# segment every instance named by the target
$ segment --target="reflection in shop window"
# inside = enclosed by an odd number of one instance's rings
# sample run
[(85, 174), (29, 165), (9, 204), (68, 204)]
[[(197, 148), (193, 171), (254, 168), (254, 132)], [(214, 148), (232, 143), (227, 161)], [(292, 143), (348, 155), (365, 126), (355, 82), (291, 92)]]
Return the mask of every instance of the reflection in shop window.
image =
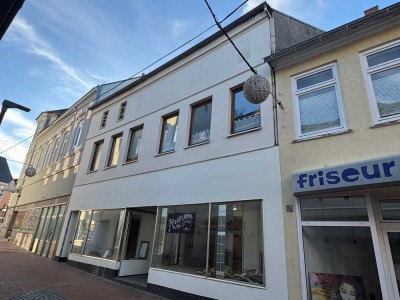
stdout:
[[(264, 286), (263, 265), (263, 255), (261, 201), (242, 201), (235, 202), (166, 207), (160, 209), (153, 261), (153, 267), (202, 276), (257, 285)], [(210, 240), (206, 239), (210, 230)], [(208, 214), (211, 208), (210, 220)], [(209, 252), (207, 257), (207, 248)]]
[(93, 212), (86, 240), (84, 254), (85, 255), (115, 260), (118, 253), (120, 232), (119, 228), (122, 223), (122, 210), (103, 210)]
[(79, 215), (79, 219), (71, 251), (71, 253), (82, 254), (85, 240), (86, 240), (87, 233), (89, 226), (91, 215), (91, 211), (81, 211)]
[(155, 267), (180, 272), (200, 275), (201, 272), (204, 272), (206, 266), (207, 246), (208, 223), (209, 207), (208, 203), (200, 205), (193, 205), (166, 207), (161, 209), (162, 211), (157, 234), (156, 246), (156, 250), (153, 263)]
[(301, 216), (302, 226), (301, 231), (303, 239), (305, 274), (309, 299), (382, 299), (380, 284), (371, 232), (367, 222), (368, 216), (365, 197), (361, 196), (347, 196), (343, 197), (328, 197), (300, 199)]
[(339, 297), (346, 293), (353, 296), (344, 299), (382, 299), (378, 274), (370, 229), (367, 227), (311, 227), (303, 226), (303, 238), (307, 278), (309, 282), (309, 292), (312, 296), (312, 299), (342, 299)]
[(245, 202), (234, 202), (211, 205), (211, 224), (210, 229), (209, 266), (208, 275), (211, 277), (228, 280), (240, 281), (257, 285), (264, 285), (263, 270), (263, 254), (262, 231), (261, 208), (261, 201), (247, 201)]

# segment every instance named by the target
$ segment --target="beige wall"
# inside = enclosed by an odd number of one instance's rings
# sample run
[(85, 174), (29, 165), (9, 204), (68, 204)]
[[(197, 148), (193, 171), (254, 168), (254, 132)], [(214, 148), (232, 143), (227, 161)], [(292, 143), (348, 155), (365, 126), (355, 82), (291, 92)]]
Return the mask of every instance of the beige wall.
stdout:
[[(278, 116), (280, 152), (282, 177), (283, 209), (287, 205), (295, 205), (295, 198), (292, 191), (291, 180), (291, 174), (294, 172), (330, 166), (400, 153), (400, 123), (381, 127), (371, 128), (373, 122), (364, 79), (362, 72), (359, 53), (374, 47), (400, 38), (400, 25), (385, 31), (371, 36), (335, 50), (315, 57), (309, 60), (281, 70), (276, 72), (277, 97), (283, 104), (286, 110), (279, 110)], [(291, 76), (310, 70), (332, 62), (337, 62), (345, 109), (345, 114), (348, 124), (348, 128), (353, 131), (349, 133), (293, 143), (295, 138), (293, 105), (291, 83)], [(289, 299), (301, 299), (301, 292), (296, 218), (296, 213), (284, 211), (286, 255), (286, 262), (288, 278), (288, 287)]]

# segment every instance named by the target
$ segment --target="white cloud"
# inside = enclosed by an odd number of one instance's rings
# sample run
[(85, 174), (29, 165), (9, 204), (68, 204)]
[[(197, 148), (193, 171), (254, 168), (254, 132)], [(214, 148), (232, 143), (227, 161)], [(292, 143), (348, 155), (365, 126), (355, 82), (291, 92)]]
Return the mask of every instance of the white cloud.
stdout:
[[(38, 35), (34, 27), (30, 24), (23, 17), (17, 16), (10, 27), (8, 35), (8, 40), (12, 42), (17, 42), (23, 45), (28, 53), (41, 57), (47, 61), (58, 70), (59, 79), (72, 85), (78, 83), (82, 89), (81, 92), (85, 92), (95, 85), (91, 82), (86, 80), (81, 76), (78, 73), (75, 68), (62, 59), (60, 56), (47, 41)], [(51, 73), (53, 77), (55, 75)]]
[(173, 20), (167, 22), (170, 27), (171, 34), (173, 38), (178, 38), (183, 34), (190, 28), (190, 22), (179, 20)]
[[(0, 152), (4, 152), (0, 154), (0, 155), (10, 160), (8, 164), (14, 178), (16, 178), (20, 175), (22, 164), (17, 162), (24, 162), (32, 137), (18, 145), (18, 143), (34, 134), (36, 127), (35, 123), (27, 118), (25, 113), (10, 108), (6, 113), (2, 123), (2, 127), (0, 129)], [(12, 160), (17, 161), (16, 162), (10, 161)], [(11, 147), (12, 149), (6, 150)], [(17, 146), (12, 147), (13, 145)]]

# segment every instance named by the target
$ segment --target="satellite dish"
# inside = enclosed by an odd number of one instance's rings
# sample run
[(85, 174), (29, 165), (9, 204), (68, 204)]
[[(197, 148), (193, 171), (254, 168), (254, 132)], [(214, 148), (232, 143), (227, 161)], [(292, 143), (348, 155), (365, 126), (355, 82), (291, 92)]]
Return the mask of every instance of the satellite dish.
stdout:
[(36, 173), (36, 169), (32, 166), (28, 166), (25, 170), (25, 175), (28, 177), (33, 177)]
[(258, 104), (261, 103), (266, 100), (271, 92), (271, 87), (270, 83), (267, 78), (263, 76), (258, 74), (255, 74), (248, 78), (244, 84), (243, 89), (245, 98), (250, 102), (254, 104)]

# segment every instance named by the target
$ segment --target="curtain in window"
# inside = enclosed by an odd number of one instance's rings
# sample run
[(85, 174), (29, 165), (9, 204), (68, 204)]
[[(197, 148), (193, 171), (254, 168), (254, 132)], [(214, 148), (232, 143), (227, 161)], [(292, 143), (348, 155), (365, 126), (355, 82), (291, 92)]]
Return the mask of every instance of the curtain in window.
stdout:
[(381, 117), (384, 117), (400, 113), (400, 67), (397, 67), (377, 73), (371, 75), (372, 83), (377, 102), (379, 113)]
[(321, 130), (339, 127), (341, 124), (335, 87), (331, 87), (325, 88), (299, 96), (299, 104), (301, 127), (302, 134)]

